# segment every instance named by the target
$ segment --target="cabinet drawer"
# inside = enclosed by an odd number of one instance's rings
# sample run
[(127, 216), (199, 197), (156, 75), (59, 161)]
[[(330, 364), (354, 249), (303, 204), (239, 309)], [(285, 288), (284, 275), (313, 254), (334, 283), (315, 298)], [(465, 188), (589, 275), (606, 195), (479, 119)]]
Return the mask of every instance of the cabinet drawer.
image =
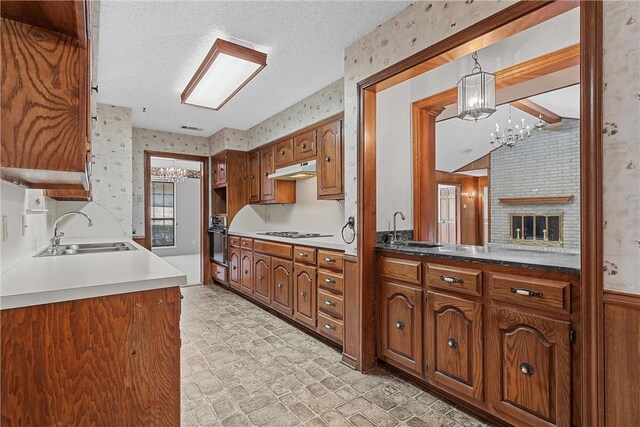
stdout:
[(327, 315), (323, 313), (318, 313), (318, 332), (334, 341), (341, 343), (343, 342), (343, 322), (331, 316)]
[(343, 292), (343, 275), (337, 273), (321, 270), (319, 270), (318, 275), (318, 280), (319, 286), (327, 290), (337, 293), (342, 294)]
[(343, 270), (343, 253), (331, 251), (323, 250), (318, 250), (318, 267), (322, 267), (336, 270), (341, 271)]
[(344, 302), (342, 297), (330, 292), (320, 289), (318, 291), (318, 310), (325, 313), (338, 318), (342, 319), (344, 310), (343, 311), (343, 306)]
[(212, 279), (221, 283), (226, 284), (227, 282), (227, 267), (214, 263), (211, 263), (211, 275)]
[(229, 238), (228, 243), (230, 247), (240, 247), (240, 244), (241, 238), (236, 236), (229, 236)]
[(489, 273), (490, 281), (490, 290), (492, 299), (524, 305), (534, 308), (547, 309), (570, 313), (570, 284), (566, 282), (557, 281), (505, 274), (495, 273)]
[(310, 131), (294, 137), (294, 162), (300, 162), (313, 159), (316, 157), (317, 150), (316, 139), (316, 129)]
[(385, 257), (381, 257), (381, 268), (380, 273), (383, 277), (420, 285), (422, 281), (422, 266), (420, 261)]
[(255, 252), (259, 252), (285, 259), (292, 259), (292, 246), (288, 244), (258, 240), (253, 241), (253, 248)]
[(289, 139), (278, 143), (275, 147), (275, 167), (281, 167), (289, 165), (294, 162), (293, 139)]
[(240, 245), (243, 250), (253, 250), (254, 244), (254, 243), (253, 239), (243, 237), (243, 238), (240, 239)]
[(480, 270), (470, 269), (427, 263), (428, 273), (428, 282), (429, 286), (477, 296), (482, 296), (482, 274)]
[(299, 246), (294, 246), (294, 258), (296, 262), (300, 262), (312, 264), (316, 264), (316, 253), (317, 253), (316, 249), (312, 248)]

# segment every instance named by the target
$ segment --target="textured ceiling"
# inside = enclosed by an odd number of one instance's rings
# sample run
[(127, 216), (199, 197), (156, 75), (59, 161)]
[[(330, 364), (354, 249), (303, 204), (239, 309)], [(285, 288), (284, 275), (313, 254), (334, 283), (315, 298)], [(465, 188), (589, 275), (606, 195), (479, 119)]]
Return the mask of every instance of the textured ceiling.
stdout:
[[(133, 126), (195, 135), (208, 136), (223, 127), (246, 129), (270, 117), (342, 77), (344, 73), (344, 48), (408, 6), (409, 1), (301, 1), (291, 2), (269, 1), (252, 2), (236, 1), (103, 1), (101, 1), (98, 64), (99, 102), (133, 108)], [(180, 104), (181, 93), (217, 37), (238, 39), (253, 44), (255, 48), (268, 54), (268, 66), (218, 112)], [(202, 132), (182, 131), (181, 124), (203, 128)]]

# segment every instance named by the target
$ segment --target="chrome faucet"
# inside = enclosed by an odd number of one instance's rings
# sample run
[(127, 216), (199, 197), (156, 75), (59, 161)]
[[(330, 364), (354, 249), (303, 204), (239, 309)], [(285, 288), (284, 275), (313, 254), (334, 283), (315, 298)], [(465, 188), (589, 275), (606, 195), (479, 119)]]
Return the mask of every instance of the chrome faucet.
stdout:
[(404, 214), (402, 212), (398, 211), (394, 213), (393, 218), (393, 241), (397, 241), (397, 230), (396, 221), (398, 213), (400, 215), (402, 220), (404, 221), (406, 219)]
[(53, 236), (50, 240), (49, 253), (56, 253), (60, 244), (60, 238), (65, 234), (62, 232), (58, 233), (58, 226), (61, 221), (65, 218), (72, 215), (81, 215), (85, 217), (88, 221), (88, 226), (92, 228), (93, 224), (91, 218), (84, 213), (79, 211), (71, 211), (64, 214), (59, 217), (54, 224), (54, 232)]

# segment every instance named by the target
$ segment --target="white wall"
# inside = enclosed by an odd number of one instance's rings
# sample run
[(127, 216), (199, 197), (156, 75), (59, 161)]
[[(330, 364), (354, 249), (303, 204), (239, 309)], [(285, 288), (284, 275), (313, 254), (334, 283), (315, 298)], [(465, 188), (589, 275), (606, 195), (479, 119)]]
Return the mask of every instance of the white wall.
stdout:
[(201, 225), (200, 214), (201, 210), (200, 201), (200, 179), (188, 179), (183, 182), (176, 183), (175, 190), (176, 204), (175, 208), (176, 222), (176, 226), (175, 247), (162, 248), (164, 247), (153, 248), (152, 252), (159, 256), (170, 256), (200, 253), (200, 231)]
[[(2, 238), (2, 242), (0, 246), (0, 271), (3, 273), (11, 268), (24, 258), (33, 256), (48, 245), (53, 231), (48, 225), (47, 216), (51, 225), (56, 216), (56, 200), (46, 199), (46, 207), (50, 211), (46, 213), (25, 213), (28, 205), (27, 192), (32, 191), (42, 194), (42, 190), (30, 190), (2, 180), (0, 186), (0, 217), (7, 216), (7, 239)], [(22, 215), (26, 215), (26, 227), (22, 236)]]
[(287, 231), (316, 232), (338, 236), (343, 225), (344, 217), (344, 205), (342, 201), (324, 200), (317, 200), (317, 178), (310, 178), (296, 181), (296, 203), (291, 205), (245, 206), (236, 216), (230, 226), (230, 231)]
[(77, 215), (68, 217), (59, 224), (59, 231), (64, 232), (65, 238), (74, 237), (94, 237), (97, 239), (103, 237), (116, 237), (129, 238), (130, 228), (123, 228), (122, 222), (117, 219), (109, 209), (109, 207), (105, 206), (98, 202), (67, 202), (61, 201), (57, 203), (56, 216), (54, 220), (63, 214), (72, 211), (81, 211), (90, 217), (93, 223), (93, 227), (88, 227), (88, 222), (83, 216)]

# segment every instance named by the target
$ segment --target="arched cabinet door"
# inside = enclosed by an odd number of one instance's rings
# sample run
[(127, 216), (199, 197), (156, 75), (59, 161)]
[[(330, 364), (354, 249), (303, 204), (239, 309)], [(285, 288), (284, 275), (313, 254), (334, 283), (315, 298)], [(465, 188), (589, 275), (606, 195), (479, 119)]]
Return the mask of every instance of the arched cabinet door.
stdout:
[(294, 272), (294, 318), (303, 323), (314, 328), (316, 327), (316, 268), (308, 266), (300, 265), (296, 264)]
[(266, 305), (270, 305), (272, 296), (271, 289), (271, 260), (269, 256), (257, 254), (254, 254), (253, 260), (254, 264), (254, 298), (258, 301)]
[(388, 282), (382, 282), (380, 289), (379, 302), (380, 306), (380, 331), (379, 356), (408, 371), (418, 374), (422, 374), (422, 289)]
[(293, 263), (290, 261), (280, 260), (276, 258), (272, 258), (272, 284), (273, 290), (272, 307), (282, 313), (291, 316), (293, 307), (292, 296), (292, 291)]
[(488, 362), (489, 401), (496, 410), (511, 416), (528, 425), (548, 425), (571, 426), (571, 358), (569, 337), (570, 323), (499, 307), (491, 307), (490, 326), (492, 356)]
[(229, 285), (233, 288), (239, 290), (240, 288), (241, 275), (240, 264), (240, 250), (233, 248), (231, 248), (229, 252), (229, 259), (228, 263), (229, 267)]
[(253, 271), (253, 253), (250, 251), (241, 251), (241, 256), (240, 267), (241, 271), (240, 284), (241, 285), (240, 290), (245, 293), (249, 295), (253, 295), (254, 284)]
[(426, 330), (427, 356), (429, 363), (429, 377), (440, 386), (482, 401), (483, 397), (483, 343), (482, 304), (451, 296), (433, 292), (428, 292), (426, 298)]
[(318, 131), (318, 148), (317, 169), (318, 173), (317, 186), (317, 195), (319, 199), (338, 199), (344, 197), (343, 186), (343, 155), (342, 124), (340, 119), (336, 121), (322, 126)]

